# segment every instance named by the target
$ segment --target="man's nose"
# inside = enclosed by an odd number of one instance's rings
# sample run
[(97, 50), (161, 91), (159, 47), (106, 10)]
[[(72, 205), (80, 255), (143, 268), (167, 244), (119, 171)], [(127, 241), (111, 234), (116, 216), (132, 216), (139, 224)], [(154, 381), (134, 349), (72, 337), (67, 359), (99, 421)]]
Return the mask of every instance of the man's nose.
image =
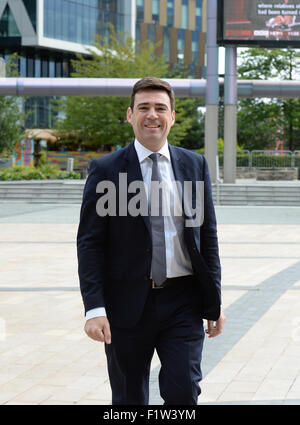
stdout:
[(149, 108), (148, 113), (148, 118), (151, 119), (156, 119), (157, 117), (157, 113), (154, 107), (153, 108)]

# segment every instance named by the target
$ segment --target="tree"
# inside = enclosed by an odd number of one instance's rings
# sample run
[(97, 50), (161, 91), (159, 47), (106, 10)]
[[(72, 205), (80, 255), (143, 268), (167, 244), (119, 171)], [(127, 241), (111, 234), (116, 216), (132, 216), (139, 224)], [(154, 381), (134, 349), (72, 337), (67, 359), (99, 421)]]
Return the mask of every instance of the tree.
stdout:
[[(163, 56), (158, 57), (155, 53), (157, 46), (149, 43), (145, 43), (136, 47), (133, 39), (123, 34), (116, 34), (114, 29), (111, 25), (108, 41), (98, 35), (94, 44), (94, 48), (90, 48), (91, 58), (86, 58), (81, 55), (77, 55), (77, 59), (72, 62), (74, 70), (71, 77), (84, 78), (141, 78), (148, 75), (163, 78), (167, 73), (167, 66)], [(58, 125), (59, 129), (75, 134), (78, 140), (81, 140), (81, 145), (93, 149), (102, 145), (119, 145), (123, 146), (131, 140), (133, 136), (132, 127), (126, 122), (126, 111), (130, 102), (129, 98), (119, 97), (67, 97), (62, 100), (61, 106), (65, 118)], [(191, 121), (186, 115), (184, 108), (180, 102), (176, 102), (176, 121), (170, 133), (168, 140), (174, 144), (178, 144), (185, 135)]]
[[(0, 154), (6, 153), (7, 154), (12, 154), (14, 147), (22, 133), (22, 129), (21, 124), (22, 114), (16, 97), (10, 96), (0, 96)], [(16, 62), (15, 64), (16, 55), (11, 55), (6, 65), (6, 75), (9, 77), (16, 76)]]
[[(243, 99), (239, 101), (238, 110), (238, 137), (239, 143), (244, 145), (248, 149), (257, 149), (274, 148), (277, 140), (284, 140), (287, 149), (292, 150), (300, 148), (300, 142), (298, 136), (300, 129), (299, 112), (300, 114), (300, 99), (251, 99)], [(241, 63), (238, 68), (238, 74), (240, 79), (256, 79), (265, 80), (269, 79), (294, 80), (300, 78), (300, 52), (294, 49), (264, 49), (253, 48), (242, 51), (241, 55)]]

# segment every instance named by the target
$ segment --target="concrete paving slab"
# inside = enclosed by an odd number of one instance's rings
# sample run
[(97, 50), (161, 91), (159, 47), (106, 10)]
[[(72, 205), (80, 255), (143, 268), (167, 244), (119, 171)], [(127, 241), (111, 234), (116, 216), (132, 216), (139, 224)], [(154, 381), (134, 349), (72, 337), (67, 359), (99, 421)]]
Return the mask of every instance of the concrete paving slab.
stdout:
[[(103, 345), (87, 338), (83, 330), (84, 323), (83, 308), (78, 283), (75, 241), (79, 215), (80, 205), (13, 204), (5, 203), (0, 206), (0, 404), (110, 404), (111, 397)], [(217, 212), (221, 258), (223, 269), (223, 304), (227, 318), (224, 334), (215, 339), (205, 341), (202, 366), (203, 374), (199, 404), (241, 405), (250, 404), (287, 405), (300, 404), (300, 207), (216, 207)], [(156, 353), (152, 362), (150, 382), (150, 404), (161, 404), (157, 380), (160, 364)]]

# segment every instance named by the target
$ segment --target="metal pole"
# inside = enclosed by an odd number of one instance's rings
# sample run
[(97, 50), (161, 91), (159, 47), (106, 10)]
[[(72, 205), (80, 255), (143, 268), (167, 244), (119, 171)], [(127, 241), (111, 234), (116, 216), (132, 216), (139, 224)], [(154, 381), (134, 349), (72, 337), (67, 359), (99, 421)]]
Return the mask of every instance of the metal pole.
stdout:
[(224, 148), (223, 177), (224, 183), (235, 183), (236, 175), (236, 150), (237, 128), (237, 80), (236, 73), (237, 51), (236, 47), (230, 46), (225, 49), (225, 71), (224, 94)]
[(0, 58), (0, 78), (5, 78), (6, 76), (6, 67), (5, 60), (2, 58)]
[[(109, 96), (130, 97), (133, 85), (138, 79), (98, 78), (8, 78), (0, 77), (0, 96), (6, 95), (15, 96), (88, 96), (96, 97), (101, 96)], [(300, 98), (300, 81), (294, 81), (288, 80), (284, 81), (274, 80), (267, 81), (263, 80), (237, 80), (238, 98)], [(209, 96), (211, 90), (206, 90), (207, 85), (207, 81), (203, 79), (164, 79), (171, 84), (178, 98), (187, 97), (196, 98)], [(223, 79), (219, 79), (217, 91), (223, 92)]]
[[(0, 78), (0, 95), (25, 96), (82, 96), (111, 96), (130, 97), (132, 89), (137, 79), (123, 78), (54, 78)], [(166, 79), (174, 89), (176, 97), (204, 97), (206, 92), (206, 81), (198, 79)]]
[(209, 0), (207, 3), (207, 40), (206, 44), (207, 54), (207, 64), (206, 79), (207, 83), (206, 88), (206, 104), (205, 127), (205, 156), (207, 160), (211, 177), (213, 184), (216, 180), (216, 163), (217, 151), (218, 129), (218, 116), (219, 94), (218, 67), (218, 46), (216, 41), (217, 21), (217, 0)]

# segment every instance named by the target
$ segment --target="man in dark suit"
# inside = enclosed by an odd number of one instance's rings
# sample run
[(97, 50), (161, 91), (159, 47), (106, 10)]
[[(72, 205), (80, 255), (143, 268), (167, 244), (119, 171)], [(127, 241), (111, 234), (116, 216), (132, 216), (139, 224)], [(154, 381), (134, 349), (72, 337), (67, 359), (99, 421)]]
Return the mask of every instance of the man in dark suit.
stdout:
[[(173, 90), (167, 82), (153, 77), (147, 77), (137, 82), (132, 91), (131, 104), (127, 111), (127, 118), (133, 128), (135, 140), (125, 148), (98, 159), (92, 161), (83, 196), (77, 240), (80, 284), (86, 315), (85, 331), (92, 339), (104, 342), (112, 394), (112, 404), (148, 404), (150, 364), (155, 349), (161, 361), (161, 368), (159, 376), (160, 392), (165, 404), (196, 405), (200, 391), (199, 382), (202, 378), (200, 365), (204, 338), (203, 319), (208, 319), (207, 333), (210, 338), (222, 333), (225, 320), (221, 307), (221, 272), (218, 248), (216, 222), (207, 163), (204, 157), (182, 148), (168, 145), (167, 137), (175, 119), (175, 102)], [(162, 192), (163, 200), (159, 197)]]

